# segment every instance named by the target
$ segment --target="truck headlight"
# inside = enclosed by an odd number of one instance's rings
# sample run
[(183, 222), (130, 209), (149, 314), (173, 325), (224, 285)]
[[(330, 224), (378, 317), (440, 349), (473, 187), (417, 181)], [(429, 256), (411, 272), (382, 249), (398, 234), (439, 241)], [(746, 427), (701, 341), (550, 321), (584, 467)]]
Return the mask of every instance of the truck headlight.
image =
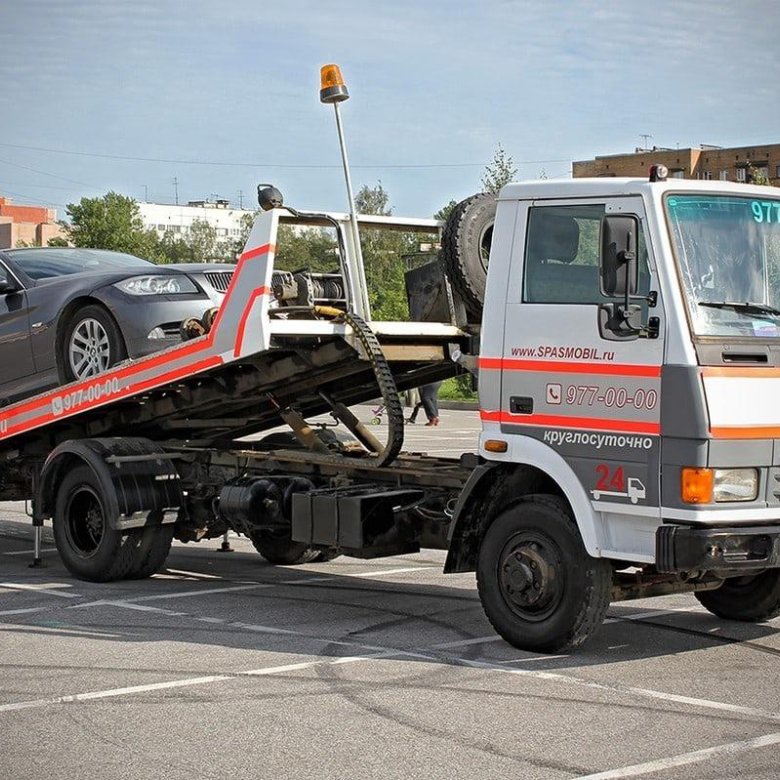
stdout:
[(127, 294), (135, 296), (181, 294), (197, 293), (199, 288), (185, 275), (148, 275), (130, 278), (114, 284), (116, 288)]
[(714, 469), (713, 480), (713, 501), (721, 502), (752, 501), (756, 499), (758, 494), (758, 473), (756, 469), (750, 468), (732, 468), (730, 469)]
[(737, 502), (752, 501), (756, 499), (758, 494), (758, 470), (753, 468), (732, 468), (722, 469), (700, 468), (686, 467), (681, 470), (681, 496), (684, 503), (699, 504), (718, 502)]

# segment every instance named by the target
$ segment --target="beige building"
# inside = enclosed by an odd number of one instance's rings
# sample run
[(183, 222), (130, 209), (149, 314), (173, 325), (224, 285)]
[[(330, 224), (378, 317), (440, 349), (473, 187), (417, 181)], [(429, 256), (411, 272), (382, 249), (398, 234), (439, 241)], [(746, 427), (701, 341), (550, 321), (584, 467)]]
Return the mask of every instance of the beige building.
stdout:
[(47, 246), (49, 240), (56, 237), (65, 238), (64, 230), (56, 223), (56, 210), (40, 206), (28, 206), (14, 205), (8, 198), (0, 197), (0, 249), (14, 248), (22, 244), (31, 245)]
[(599, 156), (591, 160), (573, 162), (573, 177), (647, 176), (651, 165), (662, 164), (669, 168), (670, 177), (746, 182), (756, 172), (775, 186), (780, 186), (780, 144), (726, 148), (703, 145), (695, 148), (673, 149), (654, 147), (650, 150), (636, 149), (633, 153)]

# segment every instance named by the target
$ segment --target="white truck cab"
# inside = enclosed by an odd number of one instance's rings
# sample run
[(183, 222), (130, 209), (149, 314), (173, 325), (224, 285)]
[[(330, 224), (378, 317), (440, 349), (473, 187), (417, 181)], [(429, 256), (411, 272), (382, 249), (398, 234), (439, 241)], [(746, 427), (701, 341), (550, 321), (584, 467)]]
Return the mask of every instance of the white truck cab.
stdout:
[[(780, 612), (780, 356), (780, 197), (769, 187), (664, 178), (654, 171), (649, 180), (613, 178), (521, 183), (505, 186), (498, 199), (487, 278), (479, 362), (481, 433), (480, 455), (507, 478), (512, 473), (516, 493), (559, 494), (590, 558), (643, 568), (657, 579), (667, 574), (678, 582), (720, 578), (721, 587), (696, 594), (715, 613), (742, 619), (761, 619)], [(553, 572), (558, 551), (545, 546), (545, 529), (553, 521), (531, 506), (531, 522), (508, 523), (497, 567), (522, 570), (496, 579), (506, 607), (532, 621), (551, 605), (528, 598), (529, 587), (544, 592), (546, 582), (535, 580), (530, 570)], [(457, 555), (450, 550), (449, 569), (458, 570)], [(465, 541), (467, 521), (452, 536)]]

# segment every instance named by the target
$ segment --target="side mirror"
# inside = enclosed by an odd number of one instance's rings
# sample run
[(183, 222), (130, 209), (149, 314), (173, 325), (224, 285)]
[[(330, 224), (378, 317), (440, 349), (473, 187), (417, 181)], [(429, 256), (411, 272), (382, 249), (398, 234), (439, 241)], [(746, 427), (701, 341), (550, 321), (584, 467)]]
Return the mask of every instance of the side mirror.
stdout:
[(640, 223), (635, 215), (607, 215), (602, 218), (600, 238), (600, 265), (602, 293), (608, 297), (622, 297), (636, 294), (638, 289), (637, 239)]
[(18, 288), (17, 284), (11, 279), (0, 279), (0, 295), (10, 294), (16, 292)]

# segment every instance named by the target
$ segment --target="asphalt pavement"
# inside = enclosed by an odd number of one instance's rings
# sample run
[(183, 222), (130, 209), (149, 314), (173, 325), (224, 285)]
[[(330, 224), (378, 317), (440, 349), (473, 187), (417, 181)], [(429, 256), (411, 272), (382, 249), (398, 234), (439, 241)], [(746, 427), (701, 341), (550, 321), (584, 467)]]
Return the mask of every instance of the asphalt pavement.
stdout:
[[(219, 539), (200, 544), (175, 544), (164, 571), (148, 580), (98, 584), (75, 581), (59, 563), (48, 526), (44, 532), (43, 568), (31, 568), (31, 530), (22, 504), (0, 504), (0, 780), (99, 778), (103, 780), (177, 778), (553, 778), (748, 778), (774, 780), (780, 775), (780, 620), (756, 626), (718, 620), (687, 595), (613, 604), (601, 632), (576, 655), (548, 656), (519, 651), (497, 638), (481, 610), (472, 574), (442, 575), (443, 551), (367, 561), (348, 558), (297, 567), (274, 567), (264, 563), (245, 539), (231, 537), (232, 552), (219, 552)], [(437, 429), (418, 425), (407, 429), (408, 448), (443, 455), (475, 448), (476, 413), (444, 409)]]

